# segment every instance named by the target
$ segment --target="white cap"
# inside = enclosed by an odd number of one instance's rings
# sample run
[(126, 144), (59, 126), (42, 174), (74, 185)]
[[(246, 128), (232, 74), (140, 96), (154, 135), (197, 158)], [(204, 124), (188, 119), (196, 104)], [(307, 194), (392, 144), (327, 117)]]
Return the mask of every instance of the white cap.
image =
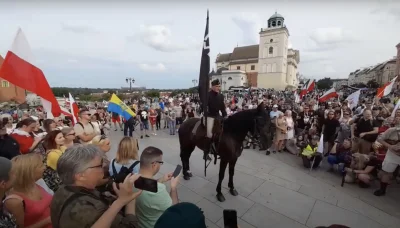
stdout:
[(278, 105), (274, 104), (276, 105), (273, 105), (273, 108), (278, 108)]

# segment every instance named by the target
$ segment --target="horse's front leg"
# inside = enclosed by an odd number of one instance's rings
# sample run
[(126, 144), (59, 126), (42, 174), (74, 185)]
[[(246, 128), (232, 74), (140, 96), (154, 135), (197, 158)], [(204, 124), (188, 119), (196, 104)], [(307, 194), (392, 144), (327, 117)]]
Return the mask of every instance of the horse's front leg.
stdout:
[(224, 178), (225, 171), (228, 164), (228, 162), (222, 159), (220, 161), (219, 178), (217, 187), (216, 192), (217, 190), (217, 200), (221, 202), (223, 202), (225, 201), (225, 197), (223, 195), (221, 191), (221, 185)]
[(234, 171), (235, 166), (238, 159), (239, 158), (237, 158), (233, 159), (233, 160), (229, 162), (229, 179), (228, 186), (230, 190), (229, 189), (230, 193), (234, 196), (237, 196), (238, 194), (238, 193), (234, 187), (233, 181)]

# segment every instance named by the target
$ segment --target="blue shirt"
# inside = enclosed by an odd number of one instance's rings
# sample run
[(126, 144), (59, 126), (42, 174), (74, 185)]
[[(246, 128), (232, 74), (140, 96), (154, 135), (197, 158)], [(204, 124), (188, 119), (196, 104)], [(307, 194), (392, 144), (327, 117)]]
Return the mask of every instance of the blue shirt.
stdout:
[[(127, 168), (128, 168), (137, 160), (129, 160), (129, 163), (127, 164), (122, 165), (116, 162), (114, 164), (115, 168), (117, 172), (118, 173), (123, 166)], [(132, 174), (139, 173), (140, 166), (139, 162), (134, 168)], [(112, 162), (116, 159), (114, 159), (110, 162), (109, 169), (110, 176), (114, 175), (114, 173), (112, 167)]]
[(163, 102), (159, 102), (159, 107), (160, 105), (161, 110), (164, 110), (164, 103)]
[(270, 111), (270, 117), (271, 119), (279, 116), (279, 113), (281, 113), (279, 110), (278, 111), (274, 112), (276, 111)]

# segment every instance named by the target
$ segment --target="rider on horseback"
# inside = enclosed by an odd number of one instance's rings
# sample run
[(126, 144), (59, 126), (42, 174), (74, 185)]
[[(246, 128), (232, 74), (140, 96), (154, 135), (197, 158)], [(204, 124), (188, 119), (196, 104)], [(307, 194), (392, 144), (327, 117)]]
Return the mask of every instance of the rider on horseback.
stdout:
[(222, 94), (218, 93), (220, 92), (220, 81), (217, 79), (211, 82), (211, 89), (209, 92), (208, 97), (207, 118), (207, 132), (205, 141), (204, 154), (203, 159), (211, 160), (210, 156), (209, 155), (212, 142), (213, 134), (214, 120), (220, 116), (219, 112), (221, 111), (223, 117), (225, 118), (227, 115), (224, 102), (224, 98)]

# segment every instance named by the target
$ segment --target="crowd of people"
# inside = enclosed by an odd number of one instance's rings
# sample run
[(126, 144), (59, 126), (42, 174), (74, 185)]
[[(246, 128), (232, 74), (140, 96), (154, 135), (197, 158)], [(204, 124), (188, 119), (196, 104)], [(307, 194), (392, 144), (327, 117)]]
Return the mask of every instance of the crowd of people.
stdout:
[[(140, 177), (154, 179), (163, 164), (163, 152), (159, 148), (148, 147), (139, 152), (139, 142), (132, 135), (137, 130), (141, 139), (157, 135), (158, 131), (166, 129), (173, 136), (185, 120), (198, 116), (198, 102), (189, 95), (183, 95), (173, 100), (160, 98), (157, 102), (146, 102), (134, 101), (129, 104), (137, 116), (125, 120), (117, 113), (109, 113), (103, 106), (94, 109), (80, 108), (78, 122), (74, 125), (72, 119), (60, 118), (46, 119), (40, 110), (34, 109), (24, 112), (18, 111), (18, 122), (13, 125), (13, 118), (3, 115), (0, 124), (0, 197), (2, 201), (0, 209), (0, 227), (137, 227), (144, 228), (157, 227), (206, 227), (203, 212), (195, 205), (188, 203), (179, 203), (177, 187), (180, 177), (172, 177), (172, 171), (157, 180), (157, 192), (153, 193), (135, 188), (133, 183)], [(318, 91), (308, 94), (298, 103), (294, 102), (293, 92), (268, 90), (250, 92), (225, 94), (226, 112), (228, 116), (243, 110), (256, 108), (258, 104), (263, 103), (269, 118), (262, 121), (257, 121), (256, 132), (250, 132), (244, 144), (245, 149), (256, 146), (267, 154), (288, 152), (298, 157), (306, 168), (318, 168), (325, 157), (329, 167), (329, 171), (344, 174), (346, 183), (356, 183), (363, 188), (368, 188), (374, 179), (380, 180), (380, 188), (373, 193), (377, 196), (385, 195), (387, 186), (397, 176), (400, 163), (400, 111), (395, 111), (393, 101), (383, 102), (363, 96), (356, 108), (350, 109), (345, 99), (334, 99), (325, 103), (318, 103)], [(111, 148), (108, 136), (112, 130), (123, 131), (124, 136), (119, 143), (115, 158), (107, 155)], [(115, 184), (115, 177), (124, 174), (125, 179), (120, 183)], [(322, 137), (324, 151), (317, 151)], [(166, 188), (165, 182), (170, 182), (170, 189)]]

